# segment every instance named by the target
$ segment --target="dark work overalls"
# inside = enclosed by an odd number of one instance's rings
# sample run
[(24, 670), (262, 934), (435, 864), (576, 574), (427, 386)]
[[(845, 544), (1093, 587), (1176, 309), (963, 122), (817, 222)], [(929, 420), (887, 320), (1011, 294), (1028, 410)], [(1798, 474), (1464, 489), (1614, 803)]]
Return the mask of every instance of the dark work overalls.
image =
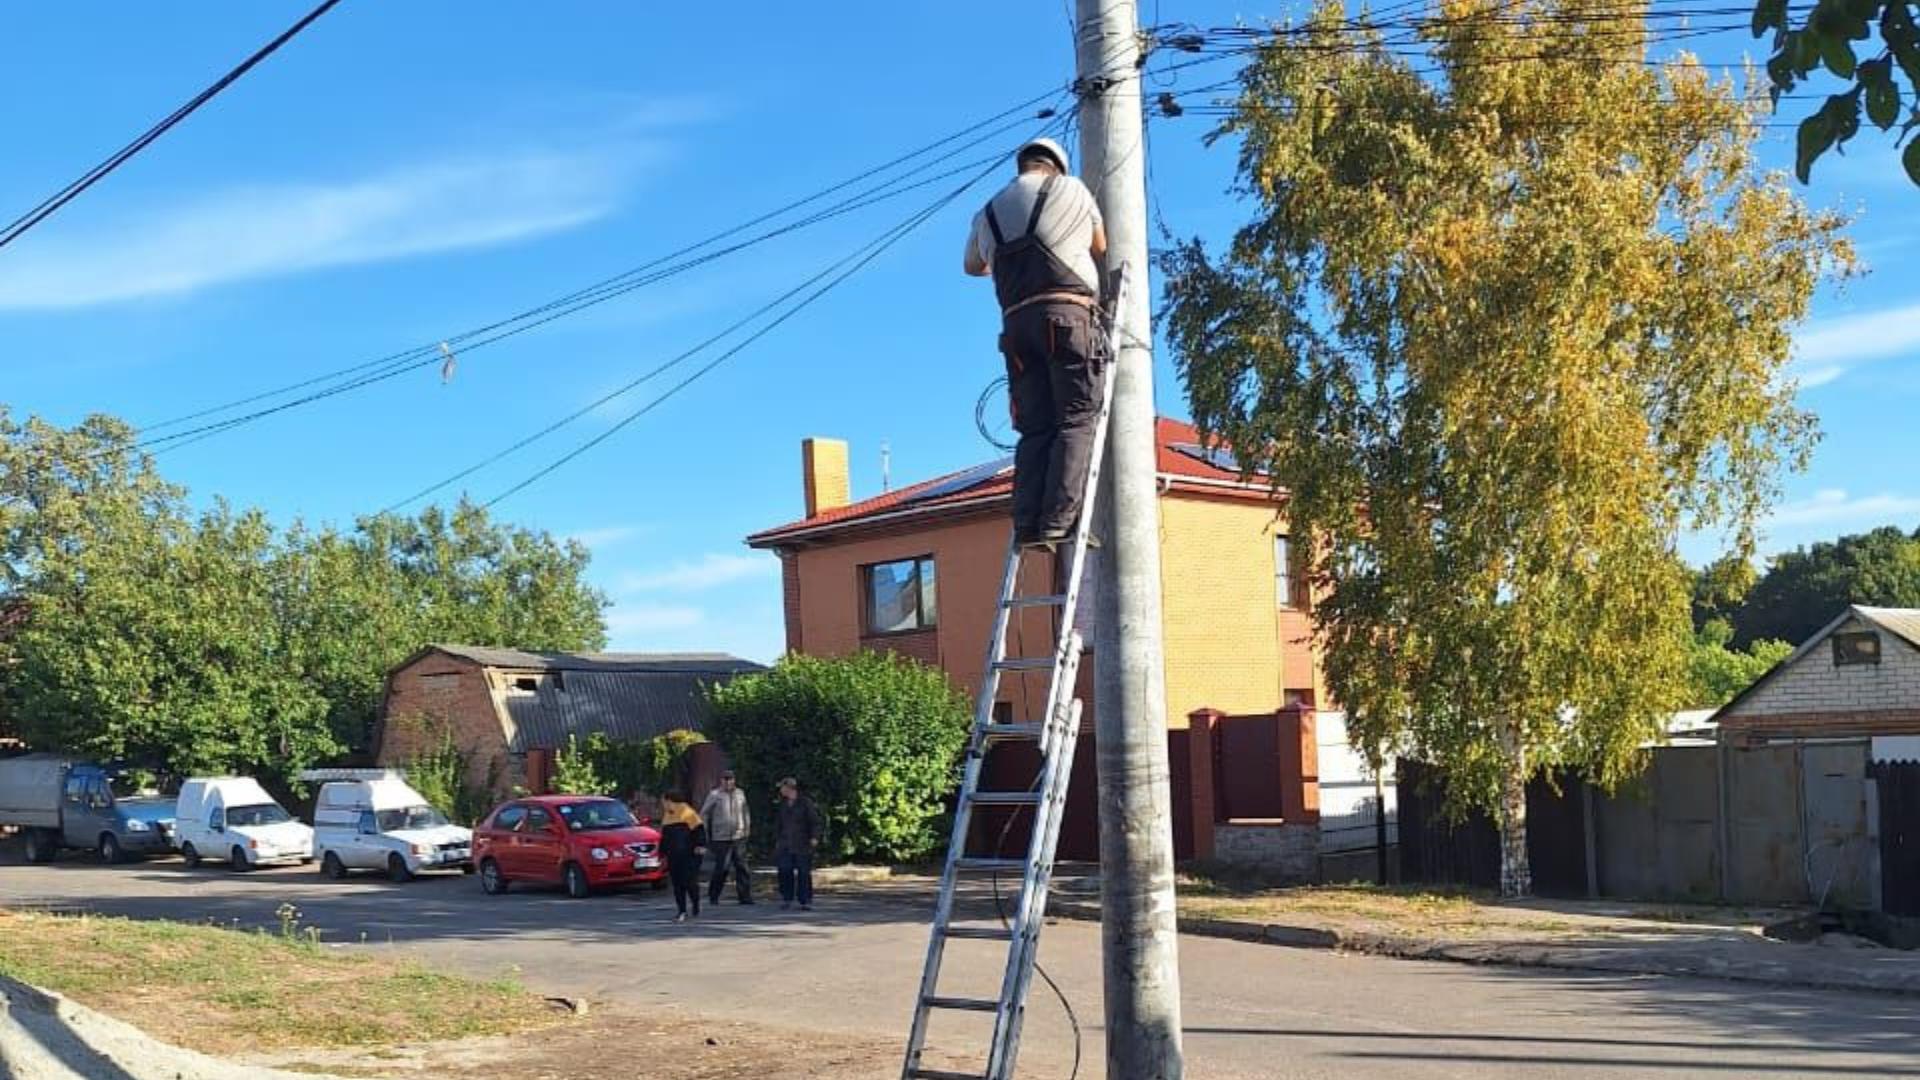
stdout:
[(1095, 290), (1079, 278), (1035, 233), (1057, 177), (1049, 176), (1039, 190), (1024, 234), (1007, 240), (989, 202), (984, 217), (995, 242), (992, 276), (1004, 319), (999, 345), (1006, 361), (1014, 427), (1018, 433), (1012, 515), (1016, 534), (1023, 542), (1062, 539), (1071, 532), (1079, 515), (1100, 400), (1100, 378), (1104, 360), (1094, 321)]

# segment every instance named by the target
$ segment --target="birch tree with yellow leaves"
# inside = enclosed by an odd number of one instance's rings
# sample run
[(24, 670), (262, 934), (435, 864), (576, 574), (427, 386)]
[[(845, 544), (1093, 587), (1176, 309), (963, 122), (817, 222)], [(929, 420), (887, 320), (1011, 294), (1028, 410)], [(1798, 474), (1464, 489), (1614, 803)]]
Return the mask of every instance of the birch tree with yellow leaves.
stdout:
[(1251, 217), (1218, 254), (1193, 240), (1165, 254), (1165, 327), (1198, 425), (1272, 483), (1294, 536), (1314, 536), (1315, 620), (1330, 695), (1375, 763), (1409, 752), (1443, 767), (1456, 805), (1491, 808), (1502, 826), (1502, 893), (1528, 894), (1524, 783), (1542, 768), (1569, 768), (1607, 787), (1631, 776), (1686, 692), (1691, 578), (1674, 552), (1683, 531), (1713, 528), (1744, 552), (1785, 468), (1801, 464), (1817, 435), (1812, 417), (1796, 407), (1789, 336), (1822, 280), (1852, 270), (1840, 218), (1805, 208), (1783, 177), (1758, 170), (1753, 150), (1767, 116), (1763, 91), (1711, 74), (1691, 59), (1652, 60), (1643, 20), (1617, 0), (1445, 0), (1416, 43), (1368, 31), (1333, 3), (1256, 54), (1216, 138), (1239, 142), (1238, 188)]

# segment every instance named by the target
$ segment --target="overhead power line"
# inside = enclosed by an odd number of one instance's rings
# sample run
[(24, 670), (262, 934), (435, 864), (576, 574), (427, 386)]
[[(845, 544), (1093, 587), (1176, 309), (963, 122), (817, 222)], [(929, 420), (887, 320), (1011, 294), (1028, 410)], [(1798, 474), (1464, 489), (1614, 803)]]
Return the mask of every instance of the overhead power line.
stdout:
[[(913, 178), (1033, 120), (1033, 108), (1051, 97), (1057, 107), (1066, 95), (1059, 89), (1029, 99), (945, 137), (887, 161), (863, 169), (834, 184), (626, 270), (515, 313), (437, 340), (142, 426), (136, 448), (158, 452), (183, 446), (287, 410), (319, 401), (444, 361), (443, 345), (457, 353), (470, 352), (677, 275), (755, 245), (885, 201), (975, 167), (974, 161), (918, 179)], [(858, 189), (800, 219), (791, 220), (717, 249), (712, 246), (858, 185)], [(262, 406), (236, 416), (211, 419), (253, 405)], [(889, 177), (885, 175), (917, 159), (925, 159)], [(299, 395), (271, 405), (260, 404), (291, 394)], [(195, 425), (165, 434), (155, 434), (185, 424)], [(1051, 107), (1039, 110), (1043, 117), (1053, 114)], [(1005, 156), (996, 149), (992, 161)]]
[[(446, 486), (589, 413), (781, 305), (807, 288), (819, 286), (787, 309), (659, 395), (626, 415), (606, 430), (589, 439), (488, 500), (486, 506), (491, 507), (534, 484), (623, 430), (832, 291), (922, 224), (1001, 167), (1002, 159), (996, 156), (979, 171), (934, 202), (827, 267), (746, 318), (622, 388), (483, 461), (395, 505), (402, 505)], [(1059, 129), (1074, 110), (1053, 120), (1035, 134), (1049, 134)]]
[(54, 213), (137, 154), (215, 97), (337, 5), (341, 0), (324, 0), (318, 6), (223, 76), (138, 137), (0, 230), (0, 247), (6, 246)]

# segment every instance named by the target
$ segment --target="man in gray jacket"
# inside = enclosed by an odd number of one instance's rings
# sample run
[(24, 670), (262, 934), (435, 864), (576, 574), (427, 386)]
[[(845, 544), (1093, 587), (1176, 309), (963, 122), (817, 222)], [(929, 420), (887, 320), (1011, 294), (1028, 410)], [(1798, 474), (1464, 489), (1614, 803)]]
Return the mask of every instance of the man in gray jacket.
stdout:
[(720, 775), (720, 786), (711, 791), (702, 804), (700, 814), (707, 829), (707, 846), (711, 849), (714, 862), (709, 888), (709, 903), (717, 905), (729, 871), (734, 875), (738, 903), (752, 905), (750, 874), (746, 864), (744, 847), (750, 833), (751, 819), (745, 792), (739, 789), (735, 774), (730, 769)]

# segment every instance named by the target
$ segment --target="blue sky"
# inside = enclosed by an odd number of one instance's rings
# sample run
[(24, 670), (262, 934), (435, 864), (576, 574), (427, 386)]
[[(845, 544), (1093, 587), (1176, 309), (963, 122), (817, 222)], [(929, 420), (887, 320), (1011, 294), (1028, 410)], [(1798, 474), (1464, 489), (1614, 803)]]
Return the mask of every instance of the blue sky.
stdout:
[[(966, 6), (904, 4), (752, 5), (717, 18), (689, 5), (495, 5), (347, 0), (274, 59), (0, 256), (0, 341), (5, 341), (3, 401), (64, 424), (99, 410), (142, 424), (453, 334), (644, 261), (970, 124), (1059, 84), (1073, 67), (1066, 17), (1055, 4), (978, 0)], [(800, 513), (798, 439), (818, 433), (852, 441), (856, 497), (877, 493), (883, 441), (898, 482), (970, 464), (994, 454), (974, 430), (973, 401), (997, 371), (995, 313), (985, 286), (957, 272), (972, 195), (923, 226), (844, 287), (572, 464), (499, 505), (502, 516), (589, 543), (618, 649), (720, 649), (769, 660), (783, 641), (776, 566), (740, 538)], [(448, 383), (431, 367), (163, 455), (162, 469), (204, 501), (217, 495), (291, 519), (348, 524), (594, 400), (819, 270), (923, 202), (919, 193), (763, 246), (464, 358)], [(1920, 254), (1911, 243), (1920, 210), (1885, 138), (1869, 130), (1848, 157), (1821, 162), (1808, 199), (1857, 213), (1853, 234), (1873, 273), (1823, 297), (1799, 337), (1803, 404), (1819, 413), (1826, 437), (1768, 526), (1769, 550), (1920, 515), (1912, 416), (1920, 402)], [(145, 127), (303, 13), (310, 4), (253, 0), (180, 6), (75, 3), (10, 7), (0, 19), (15, 49), (0, 73), (0, 126), (9, 136), (0, 200), (11, 218)], [(1227, 195), (1231, 152), (1202, 149), (1203, 120), (1155, 124), (1152, 179), (1160, 213), (1174, 233), (1221, 237), (1241, 215)], [(647, 399), (650, 386), (467, 481), (471, 494), (489, 498)], [(1157, 17), (1212, 26), (1286, 15), (1300, 7), (1162, 2)], [(1736, 60), (1754, 47), (1742, 32), (1704, 40), (1696, 50), (1710, 61)], [(1162, 412), (1186, 412), (1164, 358), (1157, 388)], [(1175, 91), (1227, 77), (1224, 63), (1185, 74)], [(1789, 132), (1775, 131), (1767, 160), (1785, 166)]]

